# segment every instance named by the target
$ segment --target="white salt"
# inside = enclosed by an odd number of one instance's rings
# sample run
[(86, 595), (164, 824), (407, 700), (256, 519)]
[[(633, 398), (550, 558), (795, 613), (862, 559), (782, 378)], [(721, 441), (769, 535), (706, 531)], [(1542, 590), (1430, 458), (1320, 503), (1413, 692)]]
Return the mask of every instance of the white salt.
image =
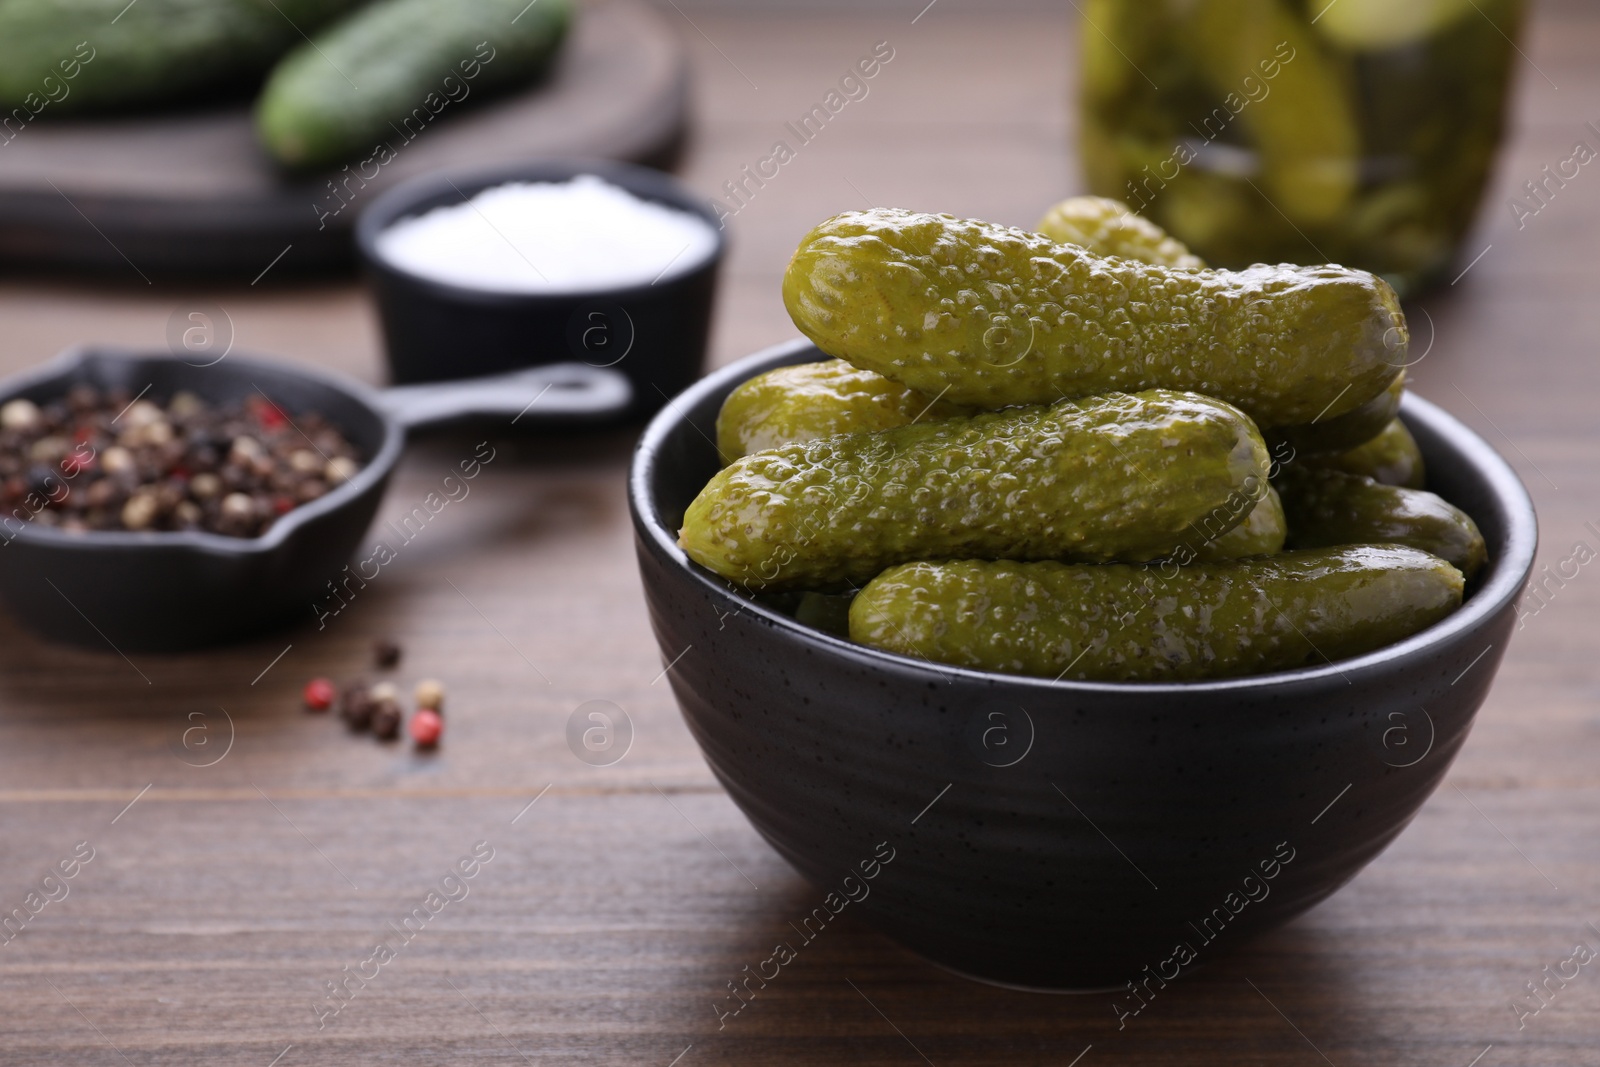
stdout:
[(564, 293), (650, 284), (693, 270), (711, 256), (717, 243), (716, 230), (698, 215), (642, 199), (594, 175), (581, 175), (564, 182), (514, 182), (486, 189), (466, 202), (437, 208), (394, 224), (378, 235), (377, 250), (387, 262), (408, 273), (455, 286), (507, 293)]

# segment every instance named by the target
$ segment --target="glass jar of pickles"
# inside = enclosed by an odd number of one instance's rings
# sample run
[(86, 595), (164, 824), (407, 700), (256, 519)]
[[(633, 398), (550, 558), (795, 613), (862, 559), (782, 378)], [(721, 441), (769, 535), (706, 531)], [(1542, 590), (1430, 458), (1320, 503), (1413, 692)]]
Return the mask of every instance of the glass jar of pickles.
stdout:
[(1341, 263), (1383, 274), (1404, 296), (1445, 275), (1475, 212), (1501, 135), (1514, 40), (1521, 26), (1524, 0), (1086, 0), (1082, 30), (1081, 148), (1092, 192), (1119, 200), (1161, 225), (1216, 267), (1240, 268), (1255, 262)]

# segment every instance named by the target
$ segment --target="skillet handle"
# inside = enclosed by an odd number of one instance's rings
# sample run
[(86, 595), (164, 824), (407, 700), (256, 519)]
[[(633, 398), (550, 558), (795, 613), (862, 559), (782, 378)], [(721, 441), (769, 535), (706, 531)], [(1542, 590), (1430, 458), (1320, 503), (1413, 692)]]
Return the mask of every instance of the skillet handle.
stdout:
[(537, 366), (500, 375), (390, 387), (379, 394), (380, 406), (410, 432), (461, 422), (495, 422), (528, 427), (561, 426), (605, 422), (622, 415), (632, 404), (633, 392), (630, 381), (618, 371), (572, 362)]

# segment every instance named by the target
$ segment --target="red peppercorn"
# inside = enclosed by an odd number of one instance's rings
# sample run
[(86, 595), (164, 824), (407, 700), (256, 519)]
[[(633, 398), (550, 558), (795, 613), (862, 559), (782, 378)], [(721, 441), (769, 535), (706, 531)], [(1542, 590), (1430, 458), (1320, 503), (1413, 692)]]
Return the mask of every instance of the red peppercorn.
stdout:
[(75, 451), (63, 458), (60, 462), (61, 470), (69, 477), (73, 477), (80, 473), (93, 467), (95, 460), (94, 454), (84, 455)]
[(336, 695), (335, 687), (330, 680), (323, 678), (316, 678), (306, 684), (303, 694), (304, 702), (308, 710), (315, 712), (322, 712), (331, 707)]
[(257, 398), (252, 398), (252, 412), (258, 422), (264, 429), (273, 430), (282, 427), (288, 420), (284, 412), (275, 404), (268, 400)]
[(414, 742), (420, 748), (430, 748), (438, 744), (443, 728), (442, 719), (438, 713), (429, 709), (420, 709), (412, 715), (409, 729)]
[(285, 514), (293, 509), (295, 505), (293, 499), (285, 496), (278, 496), (273, 498), (272, 507), (275, 514), (280, 515)]

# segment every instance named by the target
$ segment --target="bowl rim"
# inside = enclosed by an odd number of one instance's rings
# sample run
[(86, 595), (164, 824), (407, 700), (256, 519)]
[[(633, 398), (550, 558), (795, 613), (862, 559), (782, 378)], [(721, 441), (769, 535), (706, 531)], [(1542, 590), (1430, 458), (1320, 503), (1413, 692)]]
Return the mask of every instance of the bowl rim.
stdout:
[[(268, 554), (282, 546), (309, 522), (342, 509), (385, 481), (398, 460), (405, 446), (405, 432), (381, 406), (374, 391), (358, 381), (323, 369), (296, 365), (250, 353), (229, 352), (229, 362), (238, 368), (253, 368), (272, 374), (290, 373), (342, 394), (366, 407), (383, 428), (382, 444), (353, 477), (315, 500), (297, 506), (278, 518), (266, 532), (254, 538), (237, 538), (206, 531), (93, 531), (74, 534), (30, 521), (0, 544), (0, 549), (14, 540), (55, 550), (156, 549), (183, 548), (211, 556), (240, 557)], [(85, 364), (92, 362), (161, 363), (182, 364), (203, 374), (204, 369), (166, 352), (112, 345), (84, 344), (71, 347), (40, 366), (0, 380), (0, 405), (29, 390), (59, 382), (71, 382)]]
[(1358, 674), (1375, 683), (1394, 665), (1480, 628), (1520, 596), (1532, 569), (1538, 538), (1536, 512), (1524, 483), (1499, 453), (1471, 429), (1438, 406), (1409, 393), (1404, 398), (1401, 414), (1416, 418), (1449, 442), (1465, 464), (1479, 473), (1507, 516), (1503, 549), (1493, 555), (1481, 585), (1458, 611), (1406, 639), (1362, 655), (1313, 666), (1226, 679), (1159, 682), (1116, 682), (1051, 679), (952, 666), (859, 645), (812, 628), (731, 590), (726, 581), (690, 561), (660, 517), (651, 487), (664, 442), (687, 417), (687, 410), (765, 370), (830, 358), (804, 337), (764, 348), (714, 371), (672, 399), (649, 423), (635, 448), (629, 474), (628, 496), (637, 534), (699, 589), (741, 613), (751, 614), (795, 639), (868, 667), (921, 672), (930, 681), (962, 680), (970, 684), (1005, 685), (1050, 694), (1121, 694), (1174, 697), (1197, 694), (1245, 694), (1268, 689), (1311, 690), (1336, 679), (1354, 685)]
[(419, 214), (418, 205), (443, 195), (447, 189), (462, 196), (462, 203), (486, 189), (513, 182), (564, 182), (583, 175), (594, 175), (644, 200), (666, 204), (700, 218), (713, 230), (713, 246), (703, 257), (661, 281), (669, 285), (680, 283), (703, 271), (714, 268), (726, 257), (727, 232), (710, 204), (668, 172), (621, 161), (579, 158), (530, 160), (454, 170), (436, 170), (416, 176), (386, 191), (361, 211), (354, 228), (356, 249), (365, 268), (420, 288), (435, 300), (489, 307), (534, 306), (543, 303), (598, 300), (622, 301), (656, 289), (657, 282), (546, 292), (519, 292), (485, 289), (444, 282), (408, 271), (382, 255), (377, 244), (379, 236), (397, 221)]

